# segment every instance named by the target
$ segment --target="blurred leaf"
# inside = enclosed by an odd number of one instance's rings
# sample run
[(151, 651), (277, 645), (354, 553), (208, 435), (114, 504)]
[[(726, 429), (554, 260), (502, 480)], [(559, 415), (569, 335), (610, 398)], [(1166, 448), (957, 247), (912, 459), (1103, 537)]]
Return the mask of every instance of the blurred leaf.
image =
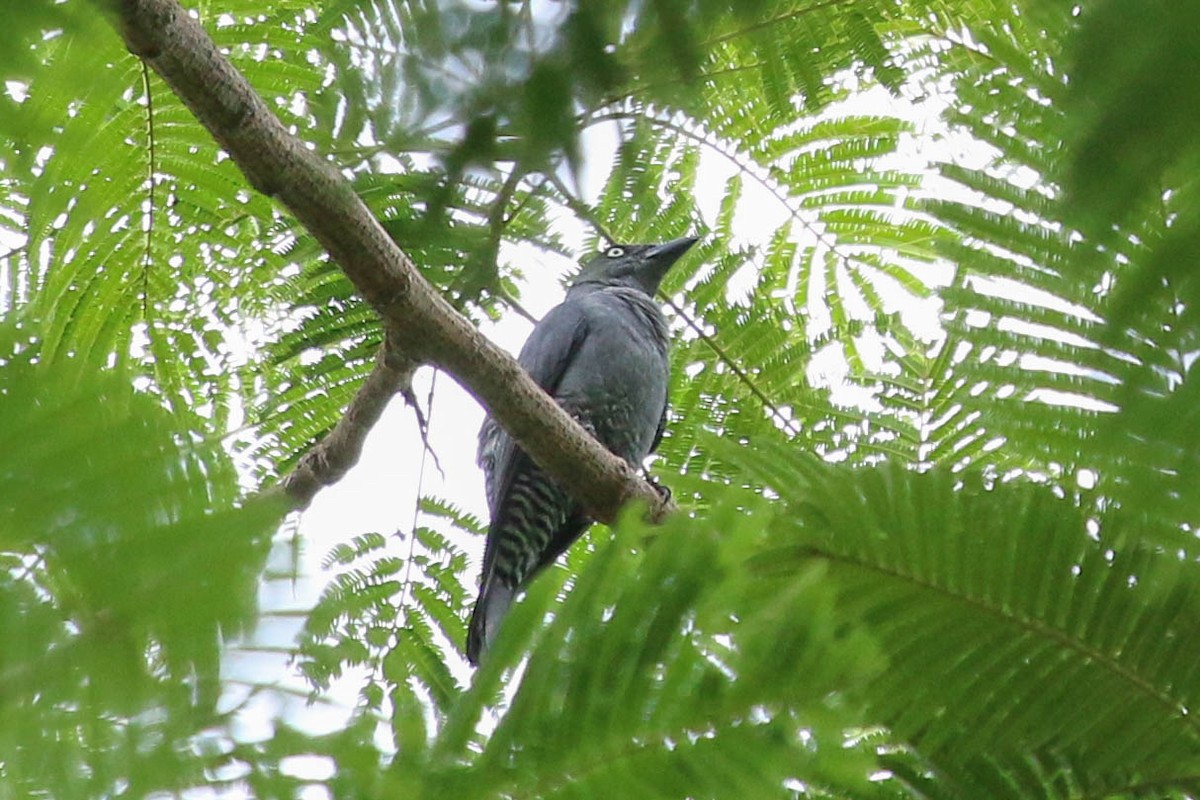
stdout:
[(1200, 30), (1200, 9), (1193, 4), (1159, 0), (1148, 0), (1135, 4), (1111, 0), (1091, 4), (1081, 16), (1079, 33), (1071, 42), (1071, 85), (1068, 93), (1070, 121), (1069, 157), (1064, 181), (1072, 208), (1088, 231), (1105, 237), (1133, 215), (1143, 203), (1157, 204), (1161, 194), (1177, 182), (1190, 184), (1200, 148), (1193, 133), (1200, 125), (1200, 53), (1192, 44), (1192, 34)]
[(222, 641), (255, 620), (257, 580), (281, 507), (261, 500), (239, 506), (237, 476), (220, 446), (193, 444), (154, 398), (133, 391), (127, 375), (96, 370), (81, 359), (39, 364), (37, 343), (10, 322), (0, 328), (0, 498), (0, 556), (7, 566), (0, 581), (0, 613), (7, 643), (1, 650), (0, 734), (5, 784), (22, 796), (46, 792), (58, 797), (97, 797), (120, 783), (140, 794), (201, 780), (200, 764), (179, 762), (179, 749), (218, 720), (219, 663)]

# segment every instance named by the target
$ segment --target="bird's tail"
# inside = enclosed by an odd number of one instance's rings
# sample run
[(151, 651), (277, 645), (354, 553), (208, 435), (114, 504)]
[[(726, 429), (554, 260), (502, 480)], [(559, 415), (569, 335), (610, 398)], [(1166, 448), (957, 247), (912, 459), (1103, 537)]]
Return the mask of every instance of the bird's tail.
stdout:
[(493, 642), (501, 621), (512, 603), (515, 595), (515, 590), (508, 587), (492, 573), (485, 581), (475, 606), (469, 623), (466, 646), (466, 657), (473, 666), (478, 666), (483, 655)]

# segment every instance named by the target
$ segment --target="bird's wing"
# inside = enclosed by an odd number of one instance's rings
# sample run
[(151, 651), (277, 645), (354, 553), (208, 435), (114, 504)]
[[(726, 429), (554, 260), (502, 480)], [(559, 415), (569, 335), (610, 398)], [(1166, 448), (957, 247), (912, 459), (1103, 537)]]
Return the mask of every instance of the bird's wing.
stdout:
[[(553, 397), (562, 378), (575, 356), (587, 332), (586, 314), (581, 303), (568, 301), (552, 309), (534, 328), (519, 354), (518, 361), (536, 383)], [(477, 459), (485, 474), (485, 490), (492, 518), (495, 519), (509, 492), (514, 476), (529, 458), (517, 448), (514, 441), (492, 417), (488, 416), (480, 429)], [(484, 573), (490, 567), (493, 545), (489, 537), (484, 560)]]
[(511, 439), (505, 435), (503, 429), (489, 414), (484, 420), (478, 435), (477, 462), (484, 472), (485, 492), (490, 514), (495, 515), (497, 501), (498, 475), (497, 464), (509, 458), (508, 450), (511, 450)]
[(669, 402), (664, 402), (659, 421), (648, 453), (655, 453), (663, 437), (669, 414)]
[(553, 396), (562, 378), (575, 356), (587, 333), (588, 326), (584, 303), (579, 300), (565, 302), (552, 309), (534, 328), (519, 354), (518, 361), (538, 385)]

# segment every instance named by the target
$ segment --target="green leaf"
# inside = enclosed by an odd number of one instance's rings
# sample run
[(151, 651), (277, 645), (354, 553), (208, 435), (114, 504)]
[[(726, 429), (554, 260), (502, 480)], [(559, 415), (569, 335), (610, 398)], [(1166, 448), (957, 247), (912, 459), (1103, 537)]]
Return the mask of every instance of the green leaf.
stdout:
[(5, 353), (0, 381), (0, 553), (6, 567), (0, 583), (0, 614), (9, 643), (0, 654), (0, 672), (6, 676), (0, 710), (6, 784), (19, 794), (95, 797), (116, 781), (146, 792), (176, 789), (201, 779), (200, 764), (179, 764), (177, 750), (190, 746), (222, 717), (215, 704), (221, 691), (219, 665), (222, 643), (255, 621), (257, 584), (272, 533), (284, 508), (270, 500), (239, 501), (238, 478), (226, 453), (212, 444), (195, 444), (153, 397), (133, 391), (128, 374), (98, 371), (81, 359), (41, 364), (36, 344), (10, 322), (0, 326), (0, 352)]

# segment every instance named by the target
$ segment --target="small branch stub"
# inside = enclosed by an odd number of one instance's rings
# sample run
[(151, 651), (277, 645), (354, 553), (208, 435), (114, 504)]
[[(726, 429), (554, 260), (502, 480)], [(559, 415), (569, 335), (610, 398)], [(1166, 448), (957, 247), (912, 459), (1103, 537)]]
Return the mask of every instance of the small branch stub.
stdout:
[(396, 394), (411, 390), (412, 377), (418, 365), (385, 343), (377, 352), (374, 366), (333, 430), (307, 453), (283, 482), (283, 488), (296, 509), (302, 509), (308, 506), (319, 489), (338, 482), (359, 459), (367, 435), (378, 421), (389, 402)]

